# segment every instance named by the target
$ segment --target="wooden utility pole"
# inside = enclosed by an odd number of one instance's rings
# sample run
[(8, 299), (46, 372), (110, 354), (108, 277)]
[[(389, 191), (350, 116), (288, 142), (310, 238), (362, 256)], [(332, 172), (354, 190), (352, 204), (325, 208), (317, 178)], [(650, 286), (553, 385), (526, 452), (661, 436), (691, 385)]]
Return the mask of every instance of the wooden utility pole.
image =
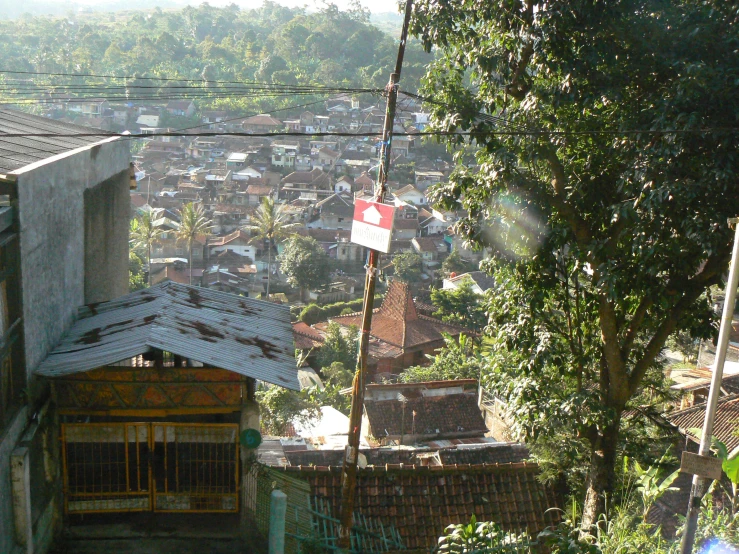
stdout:
[[(366, 274), (363, 305), (363, 314), (360, 332), (360, 343), (356, 370), (353, 383), (349, 434), (343, 463), (342, 480), (342, 497), (339, 536), (339, 547), (346, 550), (351, 549), (351, 531), (355, 500), (358, 453), (360, 441), (369, 343), (379, 256), (379, 251), (370, 249)], [(413, 0), (406, 0), (405, 14), (395, 69), (386, 88), (387, 101), (381, 148), (381, 161), (374, 193), (374, 199), (379, 202), (383, 202), (385, 198), (390, 159), (392, 137), (398, 93), (398, 89), (409, 25)]]

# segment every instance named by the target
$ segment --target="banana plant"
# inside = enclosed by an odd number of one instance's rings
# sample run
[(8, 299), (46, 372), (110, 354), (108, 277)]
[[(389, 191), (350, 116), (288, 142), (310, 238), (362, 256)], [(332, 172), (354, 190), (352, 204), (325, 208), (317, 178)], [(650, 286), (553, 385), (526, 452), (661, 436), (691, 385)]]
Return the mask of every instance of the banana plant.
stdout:
[[(635, 475), (635, 483), (637, 491), (641, 494), (643, 509), (643, 521), (646, 522), (648, 513), (653, 504), (663, 495), (668, 491), (673, 491), (678, 489), (670, 485), (677, 479), (679, 473), (679, 469), (675, 471), (660, 481), (660, 468), (665, 461), (667, 453), (661, 457), (659, 461), (645, 469), (640, 465), (638, 461), (634, 460), (633, 466)], [(625, 465), (629, 460), (625, 459)]]

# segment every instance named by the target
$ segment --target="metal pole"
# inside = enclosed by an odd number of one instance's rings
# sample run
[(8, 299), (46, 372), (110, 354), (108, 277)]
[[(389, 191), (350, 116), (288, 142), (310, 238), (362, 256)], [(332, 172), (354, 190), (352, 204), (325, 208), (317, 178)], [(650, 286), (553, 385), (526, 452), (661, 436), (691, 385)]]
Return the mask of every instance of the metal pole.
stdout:
[[(700, 455), (706, 456), (710, 455), (710, 449), (713, 432), (714, 420), (721, 386), (721, 382), (732, 325), (737, 288), (739, 284), (739, 218), (729, 219), (729, 225), (735, 227), (734, 243), (730, 268), (725, 295), (722, 317), (715, 360), (715, 365), (711, 381), (699, 451)], [(702, 498), (709, 480), (694, 474), (689, 502), (685, 528), (681, 548), (681, 554), (692, 554)]]
[[(367, 267), (363, 304), (363, 314), (360, 332), (360, 340), (356, 371), (353, 381), (349, 434), (343, 463), (342, 480), (342, 496), (338, 546), (348, 551), (351, 547), (351, 531), (355, 500), (357, 467), (364, 399), (370, 333), (378, 266), (379, 252), (370, 249)], [(376, 201), (383, 202), (385, 197), (390, 158), (391, 146), (399, 83), (412, 8), (412, 0), (406, 0), (405, 15), (395, 69), (386, 88), (387, 96), (385, 118), (382, 137), (381, 154), (381, 161), (374, 193)]]
[(287, 500), (286, 494), (278, 489), (276, 489), (271, 492), (268, 550), (269, 554), (284, 554), (285, 546), (285, 524)]

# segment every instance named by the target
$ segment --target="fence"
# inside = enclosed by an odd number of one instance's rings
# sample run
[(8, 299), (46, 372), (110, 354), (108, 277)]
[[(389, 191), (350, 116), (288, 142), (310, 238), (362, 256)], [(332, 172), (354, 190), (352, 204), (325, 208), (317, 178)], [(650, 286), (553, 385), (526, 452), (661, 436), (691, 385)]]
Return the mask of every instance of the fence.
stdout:
[[(306, 481), (291, 476), (258, 463), (253, 463), (244, 481), (246, 497), (244, 506), (250, 512), (262, 534), (267, 537), (269, 531), (271, 494), (274, 489), (279, 489), (287, 495), (285, 554), (307, 554), (315, 552), (337, 552), (339, 521), (331, 516), (328, 504), (319, 499), (311, 500), (310, 485)], [(355, 525), (352, 531), (352, 547), (350, 552), (367, 554), (396, 552), (404, 549), (398, 532), (394, 528), (385, 526), (381, 522), (369, 520), (360, 514), (355, 514)]]

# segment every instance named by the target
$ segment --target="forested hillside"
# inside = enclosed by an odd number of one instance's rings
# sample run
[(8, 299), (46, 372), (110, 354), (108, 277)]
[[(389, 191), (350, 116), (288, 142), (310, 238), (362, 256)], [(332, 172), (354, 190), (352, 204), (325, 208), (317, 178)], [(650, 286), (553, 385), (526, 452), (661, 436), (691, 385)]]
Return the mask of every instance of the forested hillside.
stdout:
[[(30, 17), (0, 22), (0, 69), (41, 73), (85, 74), (186, 79), (206, 79), (210, 81), (255, 81), (296, 85), (325, 85), (368, 88), (385, 86), (396, 56), (397, 40), (370, 24), (368, 11), (357, 9), (341, 12), (332, 4), (314, 13), (266, 2), (260, 9), (242, 11), (234, 5), (220, 9), (204, 4), (197, 8), (187, 7), (181, 10), (160, 10), (81, 15), (74, 18)], [(22, 79), (32, 79), (34, 84), (70, 84), (69, 78), (4, 73), (0, 78), (5, 80), (2, 88), (3, 100), (11, 102), (37, 101), (39, 97)], [(279, 100), (250, 97), (225, 98), (220, 89), (199, 104), (232, 109), (270, 109), (292, 101), (283, 97)], [(402, 82), (406, 90), (414, 90), (430, 56), (422, 51), (418, 43), (411, 43), (407, 51)], [(106, 80), (77, 77), (75, 84), (101, 84)], [(101, 90), (76, 88), (74, 94)]]

